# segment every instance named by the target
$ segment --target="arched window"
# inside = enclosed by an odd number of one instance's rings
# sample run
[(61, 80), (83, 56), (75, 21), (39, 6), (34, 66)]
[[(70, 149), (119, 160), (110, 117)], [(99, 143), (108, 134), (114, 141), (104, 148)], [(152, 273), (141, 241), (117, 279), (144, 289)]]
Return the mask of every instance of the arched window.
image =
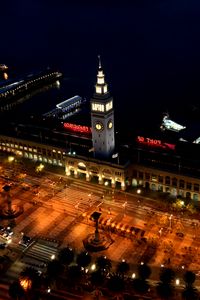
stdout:
[(173, 187), (177, 187), (177, 178), (172, 178), (172, 185)]
[(199, 192), (199, 184), (196, 184), (195, 182), (194, 187), (194, 191)]
[(170, 185), (170, 178), (171, 177), (167, 176), (165, 178), (165, 184)]

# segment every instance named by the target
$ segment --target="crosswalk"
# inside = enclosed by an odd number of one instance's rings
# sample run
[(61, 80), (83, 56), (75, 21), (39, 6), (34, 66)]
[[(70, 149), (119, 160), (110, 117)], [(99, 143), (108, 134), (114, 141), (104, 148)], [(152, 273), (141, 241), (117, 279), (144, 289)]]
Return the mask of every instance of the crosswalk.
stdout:
[(31, 262), (36, 264), (36, 262), (38, 262), (38, 266), (42, 265), (42, 263), (45, 263), (56, 257), (58, 251), (58, 247), (54, 247), (46, 241), (45, 240), (43, 241), (37, 241), (30, 247), (24, 253), (23, 261), (27, 263), (28, 265), (28, 261), (31, 265)]
[[(0, 299), (7, 299), (4, 293), (7, 293), (10, 283), (18, 279), (21, 272), (27, 267), (32, 267), (38, 270), (42, 271), (48, 262), (56, 257), (58, 250), (58, 243), (40, 239), (40, 240), (37, 241), (25, 251), (21, 257), (14, 262), (12, 264), (8, 270), (6, 272), (3, 278), (1, 278), (0, 287)], [(2, 297), (3, 294), (5, 297)], [(10, 299), (9, 296), (8, 299)]]

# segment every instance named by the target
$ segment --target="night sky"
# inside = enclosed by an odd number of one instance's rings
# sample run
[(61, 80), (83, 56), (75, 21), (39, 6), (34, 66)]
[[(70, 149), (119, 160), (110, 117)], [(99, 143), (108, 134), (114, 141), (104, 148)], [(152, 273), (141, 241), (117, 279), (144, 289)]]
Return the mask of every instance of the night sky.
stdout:
[(62, 71), (66, 77), (74, 78), (77, 83), (77, 91), (83, 91), (87, 97), (91, 96), (96, 78), (97, 62), (97, 55), (101, 54), (103, 67), (110, 87), (115, 98), (116, 119), (122, 121), (121, 112), (128, 115), (123, 120), (124, 126), (135, 126), (139, 123), (140, 128), (150, 123), (154, 126), (154, 120), (161, 117), (162, 112), (168, 111), (173, 118), (178, 111), (184, 114), (185, 109), (189, 110), (198, 109), (200, 94), (200, 2), (195, 0), (113, 1), (104, 1), (18, 0), (8, 0), (1, 3), (1, 45), (0, 49), (1, 59), (0, 63), (5, 63), (12, 69), (22, 73), (34, 69), (41, 69), (48, 66), (54, 67)]

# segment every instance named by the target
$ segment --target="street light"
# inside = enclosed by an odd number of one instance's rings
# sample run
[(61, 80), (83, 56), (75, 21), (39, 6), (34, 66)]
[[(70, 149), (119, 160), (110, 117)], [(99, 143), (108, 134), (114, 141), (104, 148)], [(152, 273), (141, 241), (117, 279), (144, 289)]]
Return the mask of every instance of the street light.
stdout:
[(172, 228), (172, 219), (173, 215), (171, 214), (169, 218), (170, 224), (170, 228)]
[(136, 274), (134, 273), (132, 273), (131, 277), (133, 280), (136, 276)]
[(177, 287), (180, 283), (180, 279), (177, 278), (175, 281), (175, 285), (176, 283)]
[(51, 260), (54, 260), (55, 259), (55, 255), (53, 255), (55, 254), (51, 255)]
[(91, 270), (94, 271), (96, 268), (96, 264), (92, 264), (91, 266)]
[(127, 202), (126, 200), (122, 205), (122, 206), (124, 209), (124, 214), (125, 216)]

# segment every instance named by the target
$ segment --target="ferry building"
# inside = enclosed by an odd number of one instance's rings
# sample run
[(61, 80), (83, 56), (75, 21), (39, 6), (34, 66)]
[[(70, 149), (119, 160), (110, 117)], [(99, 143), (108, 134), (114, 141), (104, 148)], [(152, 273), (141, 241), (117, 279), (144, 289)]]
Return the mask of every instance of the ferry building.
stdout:
[[(47, 164), (55, 165), (62, 168), (68, 177), (80, 178), (89, 182), (91, 181), (101, 185), (107, 185), (114, 189), (128, 190), (129, 187), (137, 188), (141, 188), (168, 193), (175, 197), (189, 198), (199, 202), (200, 198), (200, 177), (191, 175), (187, 175), (187, 171), (182, 173), (177, 161), (177, 168), (162, 168), (155, 164), (153, 164), (156, 156), (151, 159), (151, 155), (147, 148), (145, 154), (147, 159), (141, 160), (138, 155), (140, 151), (136, 150), (137, 158), (121, 159), (121, 153), (116, 150), (115, 137), (114, 108), (114, 101), (108, 87), (99, 56), (99, 62), (94, 93), (90, 100), (91, 114), (91, 126), (86, 126), (68, 123), (64, 122), (63, 126), (72, 132), (68, 136), (71, 142), (77, 132), (79, 136), (76, 149), (82, 148), (86, 151), (74, 151), (70, 148), (73, 142), (68, 143), (68, 147), (64, 147), (58, 143), (52, 143), (46, 136), (35, 141), (33, 138), (23, 137), (18, 134), (13, 135), (3, 134), (0, 135), (0, 150), (17, 156)], [(162, 144), (161, 140), (153, 140), (142, 137), (138, 137), (138, 143), (152, 143), (154, 147), (159, 147), (167, 151), (166, 146), (171, 152), (174, 146), (168, 143)], [(59, 134), (55, 133), (58, 141), (59, 141)], [(79, 102), (81, 98), (76, 98)], [(76, 101), (74, 105), (78, 105)]]

